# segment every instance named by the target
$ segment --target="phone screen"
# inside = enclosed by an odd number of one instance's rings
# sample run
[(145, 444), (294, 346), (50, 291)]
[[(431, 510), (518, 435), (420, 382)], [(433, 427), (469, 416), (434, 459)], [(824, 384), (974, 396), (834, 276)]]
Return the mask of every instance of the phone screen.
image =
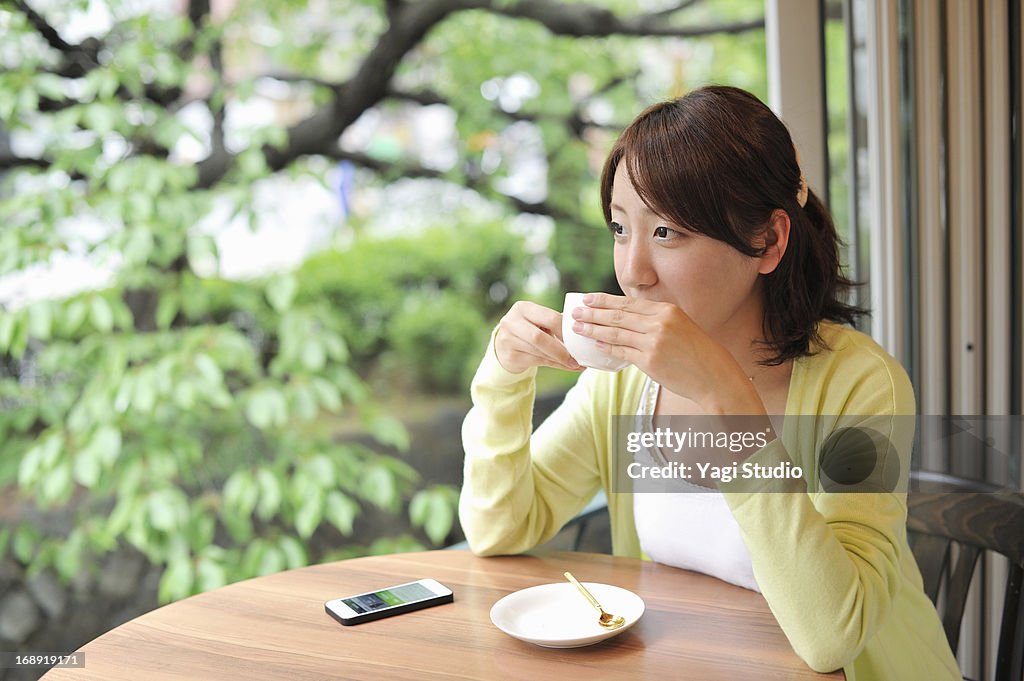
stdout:
[(427, 599), (437, 595), (421, 584), (416, 582), (343, 599), (342, 602), (357, 613), (373, 612), (381, 609)]

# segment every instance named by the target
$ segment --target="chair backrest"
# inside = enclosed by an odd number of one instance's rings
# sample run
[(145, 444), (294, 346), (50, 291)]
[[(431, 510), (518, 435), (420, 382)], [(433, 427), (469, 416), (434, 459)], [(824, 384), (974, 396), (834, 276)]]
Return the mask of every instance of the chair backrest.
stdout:
[[(911, 472), (911, 490), (908, 496), (908, 526), (912, 549), (921, 571), (926, 592), (942, 614), (945, 632), (953, 651), (957, 650), (961, 624), (971, 579), (979, 557), (985, 551), (992, 551), (1009, 558), (1010, 567), (1006, 587), (996, 660), (996, 681), (1020, 681), (1024, 672), (1024, 510), (1024, 495), (985, 484), (937, 473)], [(937, 601), (944, 584), (945, 590), (942, 602)]]

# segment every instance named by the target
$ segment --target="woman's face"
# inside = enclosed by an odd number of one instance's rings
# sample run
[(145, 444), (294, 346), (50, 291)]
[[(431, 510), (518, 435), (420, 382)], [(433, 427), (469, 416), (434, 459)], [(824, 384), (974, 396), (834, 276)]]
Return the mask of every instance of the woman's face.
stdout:
[(676, 304), (706, 332), (713, 337), (753, 328), (759, 332), (763, 313), (762, 295), (758, 277), (759, 259), (746, 256), (725, 243), (684, 229), (657, 215), (641, 199), (630, 180), (624, 159), (618, 166), (614, 178), (611, 199), (611, 227), (615, 241), (614, 264), (618, 283), (627, 296)]

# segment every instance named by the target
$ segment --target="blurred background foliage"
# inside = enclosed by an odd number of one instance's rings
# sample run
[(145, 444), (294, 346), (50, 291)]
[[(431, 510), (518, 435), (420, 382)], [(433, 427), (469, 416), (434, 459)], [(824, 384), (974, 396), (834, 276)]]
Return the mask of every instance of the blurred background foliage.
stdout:
[[(165, 569), (159, 597), (167, 601), (247, 577), (337, 557), (440, 545), (451, 535), (457, 492), (451, 486), (429, 485), (402, 459), (338, 437), (338, 423), (355, 421), (382, 445), (408, 449), (407, 432), (387, 407), (390, 396), (464, 394), (493, 324), (514, 299), (528, 297), (555, 305), (563, 290), (614, 290), (609, 243), (597, 200), (597, 176), (616, 132), (646, 105), (707, 82), (734, 83), (766, 98), (763, 11), (760, 0), (413, 0), (223, 1), (8, 0), (0, 4), (0, 302), (0, 484), (7, 490), (0, 548), (33, 571), (52, 567), (67, 579), (118, 546), (132, 545)], [(405, 517), (394, 533), (357, 547), (347, 539), (366, 508)], [(73, 528), (66, 536), (42, 530), (27, 507), (70, 514)]]

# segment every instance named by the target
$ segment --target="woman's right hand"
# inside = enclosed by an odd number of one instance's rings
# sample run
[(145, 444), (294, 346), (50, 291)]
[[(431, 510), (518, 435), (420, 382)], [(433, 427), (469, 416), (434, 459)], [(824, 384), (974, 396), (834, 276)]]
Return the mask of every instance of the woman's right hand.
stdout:
[(561, 313), (528, 301), (517, 301), (500, 321), (494, 339), (494, 348), (499, 362), (508, 372), (519, 373), (536, 366), (544, 366), (573, 371), (580, 371), (584, 368), (572, 358), (562, 341), (561, 331), (562, 319)]

